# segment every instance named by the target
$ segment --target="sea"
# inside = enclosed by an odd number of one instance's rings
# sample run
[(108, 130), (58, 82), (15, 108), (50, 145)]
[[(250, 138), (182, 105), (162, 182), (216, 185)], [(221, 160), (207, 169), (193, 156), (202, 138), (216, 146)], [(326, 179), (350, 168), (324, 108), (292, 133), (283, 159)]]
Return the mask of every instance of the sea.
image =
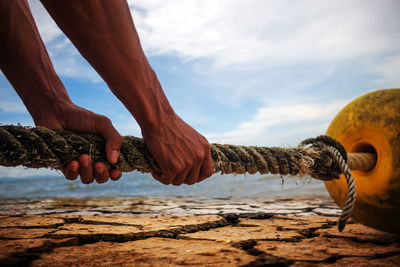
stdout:
[(0, 198), (62, 198), (67, 197), (71, 198), (136, 197), (163, 198), (175, 198), (228, 199), (263, 199), (286, 198), (300, 198), (329, 197), (323, 182), (309, 177), (290, 177), (274, 175), (261, 175), (257, 174), (249, 175), (227, 175), (215, 174), (202, 182), (191, 186), (187, 185), (176, 186), (170, 185), (165, 185), (155, 180), (148, 174), (136, 172), (124, 173), (122, 177), (117, 181), (109, 181), (103, 184), (92, 183), (88, 185), (82, 184), (79, 178), (74, 181), (67, 180), (61, 173), (55, 172), (54, 174), (42, 176), (33, 176), (21, 178), (9, 177), (0, 177)]

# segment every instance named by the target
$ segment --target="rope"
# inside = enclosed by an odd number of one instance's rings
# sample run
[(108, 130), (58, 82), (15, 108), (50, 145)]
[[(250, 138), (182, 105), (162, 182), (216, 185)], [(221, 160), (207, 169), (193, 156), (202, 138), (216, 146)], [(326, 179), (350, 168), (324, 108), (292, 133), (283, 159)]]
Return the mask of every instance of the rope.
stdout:
[(333, 155), (336, 162), (340, 167), (345, 176), (348, 188), (348, 190), (345, 204), (341, 214), (338, 220), (338, 229), (341, 233), (344, 229), (347, 221), (350, 217), (355, 203), (356, 191), (356, 189), (355, 182), (348, 166), (345, 160), (338, 150), (333, 147), (328, 147), (328, 149), (332, 154)]
[[(77, 160), (81, 154), (89, 154), (94, 162), (104, 162), (109, 169), (118, 169), (124, 172), (130, 172), (134, 170), (147, 173), (153, 171), (162, 172), (146, 146), (143, 139), (131, 136), (124, 136), (117, 163), (113, 165), (108, 164), (104, 155), (105, 147), (105, 140), (97, 135), (82, 133), (76, 133), (64, 130), (52, 130), (42, 127), (31, 128), (21, 126), (5, 125), (0, 127), (0, 166), (23, 166), (31, 168), (50, 168), (64, 170), (70, 161)], [(243, 146), (216, 144), (210, 144), (214, 173), (228, 174), (232, 173), (239, 174), (250, 173), (290, 175), (310, 176), (317, 179), (326, 180), (338, 179), (341, 172), (351, 175), (346, 163), (347, 157), (346, 151), (340, 143), (328, 136), (321, 136), (305, 140), (297, 148), (262, 147), (254, 146)], [(353, 201), (346, 204), (338, 226), (343, 228), (354, 204), (355, 186), (352, 178), (348, 180), (348, 185), (352, 186), (349, 193)], [(342, 158), (333, 157), (336, 153)]]
[[(44, 167), (63, 170), (70, 161), (77, 160), (81, 154), (89, 154), (93, 162), (104, 161), (109, 169), (115, 168), (125, 172), (136, 170), (147, 173), (153, 171), (161, 172), (159, 167), (144, 143), (143, 139), (131, 136), (124, 136), (119, 158), (116, 164), (111, 166), (107, 162), (104, 154), (105, 148), (105, 141), (101, 137), (91, 134), (79, 134), (64, 130), (51, 130), (43, 127), (31, 128), (19, 126), (7, 125), (0, 127), (0, 166), (23, 166), (31, 168), (40, 168)], [(226, 145), (218, 144), (211, 144), (211, 154), (214, 165), (214, 173), (228, 174), (232, 173), (239, 174), (250, 173), (290, 175), (294, 176), (298, 175), (302, 176), (309, 175), (320, 180), (329, 180), (339, 178), (340, 168), (333, 163), (331, 154), (322, 143), (317, 142), (310, 147), (300, 146), (296, 148), (288, 148)]]
[(343, 146), (336, 140), (330, 137), (326, 136), (318, 136), (320, 137), (307, 139), (303, 141), (300, 145), (302, 146), (310, 144), (324, 145), (323, 144), (327, 145), (327, 149), (332, 155), (334, 160), (339, 167), (341, 171), (345, 176), (348, 188), (345, 205), (340, 216), (338, 220), (338, 228), (339, 232), (343, 231), (347, 222), (351, 215), (355, 202), (356, 193), (356, 189), (355, 182), (349, 168), (347, 164), (347, 154)]

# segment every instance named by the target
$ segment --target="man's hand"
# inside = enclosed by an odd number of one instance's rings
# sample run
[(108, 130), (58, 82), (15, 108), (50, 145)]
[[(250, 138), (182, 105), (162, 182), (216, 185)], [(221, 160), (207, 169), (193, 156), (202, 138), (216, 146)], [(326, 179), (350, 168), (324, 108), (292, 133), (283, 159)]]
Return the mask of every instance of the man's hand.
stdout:
[(202, 181), (213, 174), (213, 169), (209, 143), (206, 139), (175, 114), (168, 117), (156, 128), (152, 130), (147, 130), (143, 128), (142, 133), (146, 144), (162, 171), (162, 174), (153, 172), (152, 174), (155, 179), (165, 184), (172, 184), (177, 186), (184, 183), (190, 185)]
[[(117, 162), (120, 148), (122, 143), (122, 138), (113, 126), (110, 120), (106, 117), (92, 112), (82, 108), (72, 103), (59, 105), (51, 110), (42, 110), (41, 115), (33, 115), (36, 126), (43, 126), (52, 129), (62, 129), (97, 134), (105, 138), (106, 142), (105, 150), (107, 159), (109, 163), (113, 164)], [(108, 172), (106, 165), (102, 162), (93, 163), (89, 155), (81, 155), (78, 161), (71, 161), (64, 172), (65, 177), (70, 180), (75, 180), (80, 175), (82, 183), (87, 184), (91, 183), (95, 180), (99, 183), (104, 183), (110, 178), (117, 181), (121, 176), (121, 171), (115, 169)]]

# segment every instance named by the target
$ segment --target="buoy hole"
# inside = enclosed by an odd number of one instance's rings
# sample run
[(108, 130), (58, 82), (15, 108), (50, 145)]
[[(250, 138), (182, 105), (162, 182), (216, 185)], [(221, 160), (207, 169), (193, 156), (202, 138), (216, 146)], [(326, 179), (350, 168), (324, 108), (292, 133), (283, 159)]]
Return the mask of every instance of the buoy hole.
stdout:
[(359, 142), (361, 143), (357, 143), (351, 150), (353, 150), (350, 152), (359, 153), (372, 153), (376, 155), (377, 155), (377, 151), (376, 150), (371, 144), (364, 142)]
[(378, 154), (376, 149), (370, 144), (366, 142), (360, 142), (356, 144), (351, 148), (350, 153), (363, 153), (358, 155), (357, 154), (358, 161), (357, 165), (359, 165), (357, 169), (366, 172), (372, 171), (375, 167), (378, 161)]

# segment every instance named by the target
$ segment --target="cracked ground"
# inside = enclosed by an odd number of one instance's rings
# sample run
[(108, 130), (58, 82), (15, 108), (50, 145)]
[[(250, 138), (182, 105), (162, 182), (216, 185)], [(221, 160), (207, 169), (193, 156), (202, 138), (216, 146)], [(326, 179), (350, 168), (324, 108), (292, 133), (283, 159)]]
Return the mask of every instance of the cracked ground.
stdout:
[(368, 228), (351, 220), (341, 234), (337, 229), (337, 218), (340, 212), (331, 200), (322, 198), (309, 200), (295, 199), (283, 199), (268, 201), (217, 199), (211, 200), (192, 200), (144, 198), (114, 199), (0, 199), (0, 266), (183, 266), (295, 266), (400, 266), (400, 237)]

